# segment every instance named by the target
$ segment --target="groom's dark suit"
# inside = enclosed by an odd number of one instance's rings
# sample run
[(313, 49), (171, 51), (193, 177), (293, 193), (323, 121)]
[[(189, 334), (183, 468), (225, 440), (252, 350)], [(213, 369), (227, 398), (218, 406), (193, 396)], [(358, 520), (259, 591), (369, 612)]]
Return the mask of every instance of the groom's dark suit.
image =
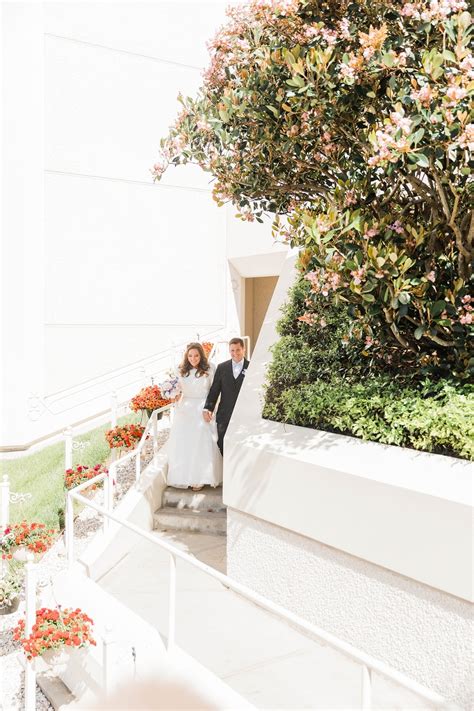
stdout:
[(218, 435), (218, 447), (223, 454), (223, 440), (245, 376), (245, 372), (249, 364), (248, 360), (244, 358), (243, 366), (239, 376), (235, 379), (233, 374), (232, 360), (225, 361), (217, 366), (213, 381), (203, 409), (213, 412), (220, 394), (220, 401), (216, 416)]

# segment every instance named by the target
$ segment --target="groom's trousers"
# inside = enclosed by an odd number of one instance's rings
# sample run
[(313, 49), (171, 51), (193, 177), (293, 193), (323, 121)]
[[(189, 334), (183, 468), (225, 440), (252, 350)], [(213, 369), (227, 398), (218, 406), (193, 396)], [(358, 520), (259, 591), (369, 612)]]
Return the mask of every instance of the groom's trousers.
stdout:
[(217, 427), (218, 437), (217, 444), (220, 451), (223, 456), (223, 453), (224, 439), (229, 422), (225, 421), (226, 422), (217, 422)]

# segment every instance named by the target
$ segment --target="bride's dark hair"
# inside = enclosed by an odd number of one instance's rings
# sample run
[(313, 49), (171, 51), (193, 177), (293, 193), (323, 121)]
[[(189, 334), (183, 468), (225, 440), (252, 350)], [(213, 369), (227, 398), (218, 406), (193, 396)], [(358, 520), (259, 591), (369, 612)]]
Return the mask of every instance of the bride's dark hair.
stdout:
[(187, 345), (183, 358), (183, 360), (179, 368), (181, 376), (187, 377), (193, 367), (188, 360), (189, 351), (194, 349), (198, 351), (200, 356), (200, 360), (197, 368), (196, 377), (200, 377), (208, 374), (210, 367), (207, 357), (201, 344), (197, 342), (194, 342)]

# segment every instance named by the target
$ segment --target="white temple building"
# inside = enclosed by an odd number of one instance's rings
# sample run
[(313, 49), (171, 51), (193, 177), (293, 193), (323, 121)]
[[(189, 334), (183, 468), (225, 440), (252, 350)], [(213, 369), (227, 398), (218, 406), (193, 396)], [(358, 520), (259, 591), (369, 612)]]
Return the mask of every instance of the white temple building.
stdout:
[(2, 419), (0, 447), (20, 449), (54, 431), (110, 408), (110, 391), (115, 389), (121, 402), (134, 392), (126, 385), (150, 373), (166, 361), (166, 351), (194, 339), (244, 334), (255, 340), (286, 252), (272, 241), (269, 225), (242, 223), (232, 207), (219, 209), (211, 198), (211, 177), (192, 165), (169, 170), (159, 184), (153, 184), (150, 168), (156, 160), (160, 141), (179, 112), (178, 94), (193, 95), (198, 88), (207, 59), (206, 43), (225, 19), (225, 2), (14, 2), (1, 2), (3, 111), (1, 117), (2, 149)]

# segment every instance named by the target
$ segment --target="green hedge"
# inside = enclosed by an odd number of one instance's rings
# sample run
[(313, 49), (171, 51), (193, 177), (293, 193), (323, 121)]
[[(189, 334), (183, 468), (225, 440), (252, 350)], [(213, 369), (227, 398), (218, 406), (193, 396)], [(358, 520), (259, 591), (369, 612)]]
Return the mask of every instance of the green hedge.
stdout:
[(368, 440), (474, 460), (474, 386), (453, 381), (443, 380), (436, 382), (399, 368), (377, 372), (369, 354), (364, 358), (340, 342), (348, 315), (346, 307), (323, 306), (320, 315), (324, 326), (309, 326), (299, 320), (308, 286), (300, 279), (291, 293), (278, 326), (281, 339), (273, 348), (273, 359), (269, 372), (263, 416), (268, 419), (357, 437)]

